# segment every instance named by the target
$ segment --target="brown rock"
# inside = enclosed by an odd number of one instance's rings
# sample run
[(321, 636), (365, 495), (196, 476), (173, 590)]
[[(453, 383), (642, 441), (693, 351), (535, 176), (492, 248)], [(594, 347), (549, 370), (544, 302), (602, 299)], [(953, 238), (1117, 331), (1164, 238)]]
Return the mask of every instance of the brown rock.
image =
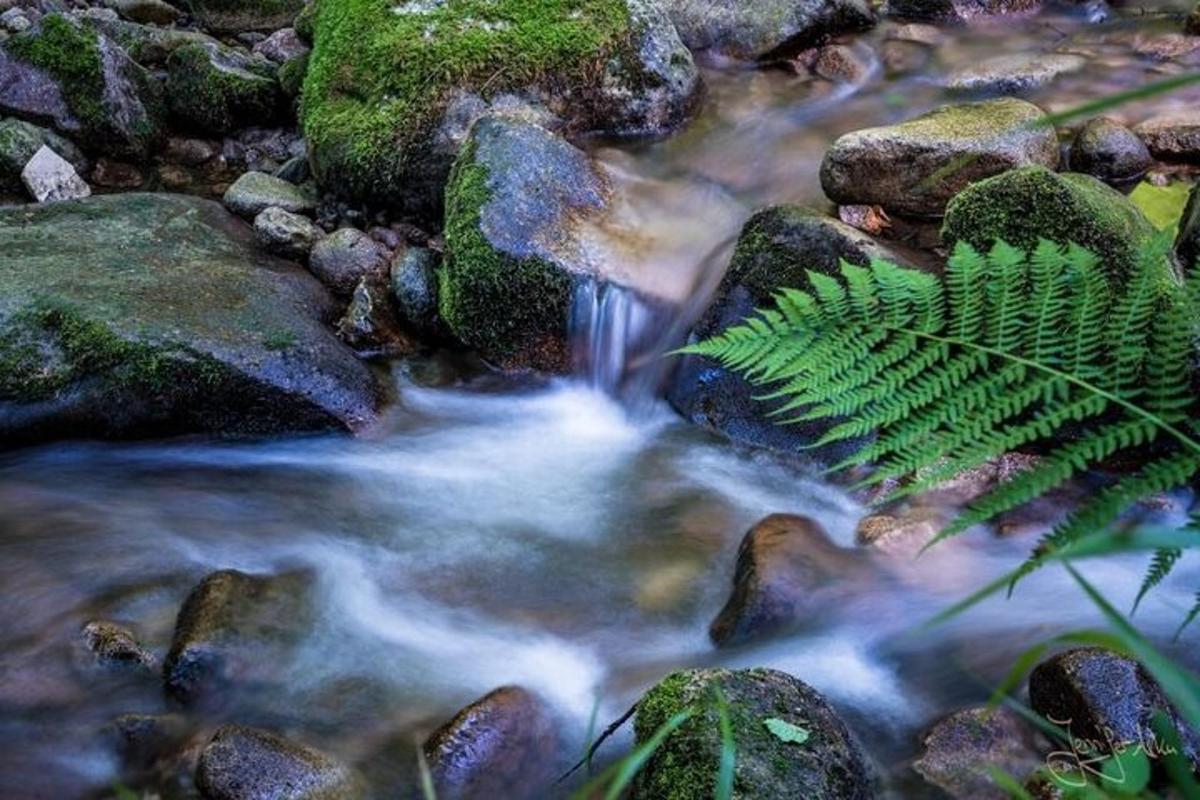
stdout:
[(98, 620), (87, 623), (81, 631), (84, 645), (94, 658), (95, 663), (104, 666), (131, 666), (150, 673), (157, 668), (157, 657), (139, 645), (133, 633), (124, 627), (112, 622)]
[(1194, 161), (1200, 160), (1200, 109), (1159, 115), (1147, 120), (1136, 126), (1135, 131), (1149, 149), (1153, 155), (1160, 159)]
[(1010, 795), (994, 783), (988, 771), (994, 766), (1020, 781), (1044, 763), (1037, 749), (1034, 734), (1014, 712), (1004, 708), (973, 707), (958, 711), (934, 724), (923, 738), (925, 753), (912, 767), (924, 778), (957, 800), (1006, 800)]

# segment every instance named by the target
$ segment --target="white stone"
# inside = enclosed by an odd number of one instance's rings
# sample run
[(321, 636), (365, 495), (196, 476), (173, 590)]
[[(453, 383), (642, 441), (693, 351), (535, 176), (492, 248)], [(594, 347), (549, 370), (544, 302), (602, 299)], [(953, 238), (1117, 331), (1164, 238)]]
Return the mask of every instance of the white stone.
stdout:
[(91, 194), (90, 187), (77, 173), (72, 165), (48, 147), (43, 145), (26, 164), (21, 173), (22, 181), (34, 199), (40, 203), (83, 198)]

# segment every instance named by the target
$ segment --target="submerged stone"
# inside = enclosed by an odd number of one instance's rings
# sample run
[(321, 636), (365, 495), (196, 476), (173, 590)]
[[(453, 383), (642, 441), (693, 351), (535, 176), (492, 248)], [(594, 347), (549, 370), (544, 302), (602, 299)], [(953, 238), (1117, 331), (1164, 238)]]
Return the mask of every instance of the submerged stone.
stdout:
[(186, 433), (255, 434), (304, 429), (357, 429), (373, 418), (378, 399), (373, 377), (323, 324), (333, 306), (327, 293), (301, 267), (269, 257), (257, 248), (252, 232), (213, 202), (173, 195), (121, 194), (42, 206), (0, 208), (0, 393), (0, 444), (83, 437), (144, 437)]
[[(719, 688), (728, 706), (735, 747), (734, 783), (736, 796), (758, 800), (867, 800), (876, 796), (872, 769), (842, 720), (819, 693), (792, 675), (769, 669), (730, 670), (710, 669), (673, 672), (638, 700), (634, 726), (638, 744), (644, 743), (674, 715), (691, 707), (698, 710), (654, 751), (635, 780), (632, 800), (691, 800), (713, 796), (723, 744), (714, 693)], [(770, 719), (808, 735), (803, 742), (785, 741), (766, 726)]]
[(240, 725), (225, 725), (219, 729), (201, 753), (196, 771), (196, 786), (203, 800), (357, 800), (365, 795), (362, 781), (351, 769), (322, 752), (269, 731)]
[(947, 83), (949, 88), (963, 92), (991, 92), (1008, 94), (1026, 92), (1048, 85), (1061, 75), (1078, 71), (1086, 66), (1087, 60), (1080, 55), (1062, 53), (1034, 54), (1023, 53), (997, 56), (963, 68), (951, 75)]
[(683, 42), (692, 50), (710, 50), (730, 57), (749, 60), (783, 58), (823, 42), (830, 36), (869, 29), (875, 22), (875, 14), (870, 5), (862, 0), (723, 0), (669, 0), (667, 8)]
[(838, 138), (827, 152), (821, 166), (821, 183), (827, 197), (842, 205), (879, 205), (889, 212), (922, 217), (939, 217), (949, 199), (971, 183), (1013, 168), (1031, 164), (1055, 167), (1060, 159), (1055, 128), (1036, 124), (1045, 116), (1040, 108), (1020, 99), (1002, 98), (994, 100), (946, 106), (899, 124), (853, 131)]
[(569, 132), (629, 135), (662, 133), (679, 124), (690, 113), (700, 82), (694, 62), (663, 10), (650, 0), (552, 0), (532, 4), (519, 0), (378, 3), (373, 0), (331, 0), (317, 4), (314, 21), (314, 45), (305, 79), (302, 124), (319, 182), (352, 198), (396, 206), (425, 215), (436, 215), (451, 163), (470, 124), (506, 96), (517, 95), (555, 115)]

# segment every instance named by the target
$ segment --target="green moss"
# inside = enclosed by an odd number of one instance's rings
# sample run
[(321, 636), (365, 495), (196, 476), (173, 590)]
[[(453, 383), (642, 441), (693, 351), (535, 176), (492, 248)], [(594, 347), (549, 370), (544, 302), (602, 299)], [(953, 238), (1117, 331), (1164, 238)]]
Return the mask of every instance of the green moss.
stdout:
[(537, 353), (562, 337), (571, 295), (571, 279), (560, 269), (537, 257), (518, 259), (500, 253), (488, 241), (481, 228), (480, 215), (490, 198), (488, 169), (474, 160), (474, 152), (468, 148), (458, 157), (446, 191), (446, 258), (439, 272), (439, 308), (441, 316), (460, 340), (501, 364), (517, 359), (524, 363), (546, 364), (555, 354)]
[(279, 101), (279, 90), (272, 66), (224, 53), (216, 45), (190, 44), (177, 48), (168, 59), (168, 92), (172, 112), (186, 123), (211, 133), (227, 133), (247, 122), (265, 123), (275, 116)]
[(336, 183), (339, 190), (361, 197), (385, 198), (403, 187), (415, 144), (427, 142), (453, 88), (493, 95), (541, 80), (579, 88), (630, 41), (629, 9), (622, 0), (349, 0), (322, 0), (315, 12), (315, 42), (304, 86), (301, 117), (305, 135), (313, 149), (317, 177)]
[(296, 335), (290, 331), (282, 330), (273, 332), (265, 336), (263, 340), (263, 346), (270, 350), (281, 351), (288, 350), (296, 346), (298, 341)]
[(98, 36), (96, 32), (78, 25), (60, 14), (52, 14), (45, 17), (38, 26), (25, 33), (12, 37), (7, 44), (8, 49), (20, 59), (45, 71), (58, 80), (71, 111), (85, 127), (96, 129), (104, 127), (105, 112), (102, 105), (105, 86)]
[(278, 79), (282, 90), (287, 97), (296, 98), (300, 94), (307, 70), (309, 58), (309, 53), (306, 52), (292, 57), (280, 66), (278, 72)]
[(1029, 166), (1007, 172), (975, 183), (954, 197), (948, 205), (942, 235), (948, 246), (962, 239), (981, 249), (990, 248), (997, 238), (1023, 249), (1032, 249), (1043, 238), (1059, 242), (1074, 242), (1101, 256), (1112, 280), (1121, 283), (1139, 249), (1155, 234), (1154, 228), (1139, 210), (1121, 194), (1091, 176), (1071, 173), (1058, 174), (1039, 166)]

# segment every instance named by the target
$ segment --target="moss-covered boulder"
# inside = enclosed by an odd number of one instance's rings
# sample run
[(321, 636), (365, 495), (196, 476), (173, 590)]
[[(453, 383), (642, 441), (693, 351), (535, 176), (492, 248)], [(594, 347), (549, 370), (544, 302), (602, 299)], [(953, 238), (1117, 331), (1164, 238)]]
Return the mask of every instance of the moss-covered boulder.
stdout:
[(250, 124), (268, 125), (278, 114), (282, 106), (282, 94), (276, 75), (277, 67), (265, 57), (248, 56), (230, 48), (211, 43), (194, 43), (177, 48), (168, 59), (167, 99), (171, 113), (183, 126), (213, 134), (224, 134)]
[(132, 60), (114, 41), (77, 21), (60, 14), (50, 14), (27, 31), (0, 43), (0, 73), (6, 77), (0, 83), (0, 112), (49, 125), (91, 151), (131, 158), (146, 158), (162, 133), (163, 109), (159, 88), (148, 72)]
[(21, 173), (27, 163), (42, 146), (48, 147), (71, 164), (80, 174), (87, 171), (88, 161), (81, 151), (70, 141), (49, 130), (18, 119), (0, 119), (0, 192), (24, 197), (25, 190), (21, 178)]
[(252, 231), (213, 202), (173, 195), (121, 194), (42, 206), (0, 208), (0, 399), (0, 445), (69, 437), (138, 437), (197, 432), (252, 434), (311, 429), (356, 429), (371, 420), (378, 401), (374, 378), (324, 326), (334, 309), (331, 299), (313, 277), (296, 265), (267, 256), (256, 245)]
[(1123, 195), (1092, 176), (1076, 173), (1056, 173), (1041, 167), (1026, 167), (1007, 172), (970, 186), (953, 199), (947, 208), (942, 235), (948, 246), (963, 240), (980, 249), (989, 249), (998, 238), (1023, 249), (1033, 249), (1042, 238), (1058, 242), (1074, 242), (1101, 256), (1111, 277), (1120, 283), (1138, 249), (1149, 241), (1156, 231), (1139, 209)]
[(710, 50), (730, 57), (749, 60), (783, 58), (818, 44), (837, 34), (866, 30), (875, 24), (875, 15), (870, 3), (858, 0), (668, 0), (667, 7), (684, 43), (694, 50)]
[(206, 30), (219, 34), (228, 34), (252, 31), (273, 31), (288, 26), (305, 4), (304, 0), (185, 0), (182, 4)]
[(439, 309), (453, 334), (501, 367), (565, 371), (570, 365), (567, 334), (573, 287), (577, 281), (595, 277), (600, 271), (575, 233), (582, 220), (604, 214), (611, 188), (607, 176), (583, 152), (535, 123), (510, 118), (486, 117), (475, 125), (454, 168), (446, 194), (445, 259), (439, 274)]
[(836, 203), (850, 205), (878, 205), (896, 214), (925, 217), (940, 216), (948, 200), (969, 184), (1020, 165), (1034, 164), (1055, 167), (1060, 159), (1057, 137), (1053, 127), (1035, 125), (1045, 115), (1039, 107), (1020, 99), (1002, 98), (994, 100), (945, 106), (899, 124), (853, 131), (838, 138), (826, 154), (821, 166), (820, 179), (826, 195)]
[(634, 730), (639, 744), (646, 741), (675, 714), (692, 707), (695, 714), (665, 740), (638, 775), (632, 797), (636, 800), (696, 800), (713, 796), (722, 744), (715, 692), (719, 689), (728, 705), (736, 752), (733, 797), (739, 800), (864, 800), (875, 797), (871, 768), (840, 717), (817, 691), (791, 675), (770, 669), (731, 670), (715, 669), (674, 672), (646, 693), (637, 704)]
[(314, 46), (303, 87), (302, 120), (315, 175), (329, 189), (357, 198), (435, 216), (452, 160), (471, 123), (515, 92), (549, 110), (568, 132), (631, 135), (664, 132), (688, 114), (700, 83), (695, 65), (664, 12), (650, 0), (487, 0), (318, 0), (314, 29)]

